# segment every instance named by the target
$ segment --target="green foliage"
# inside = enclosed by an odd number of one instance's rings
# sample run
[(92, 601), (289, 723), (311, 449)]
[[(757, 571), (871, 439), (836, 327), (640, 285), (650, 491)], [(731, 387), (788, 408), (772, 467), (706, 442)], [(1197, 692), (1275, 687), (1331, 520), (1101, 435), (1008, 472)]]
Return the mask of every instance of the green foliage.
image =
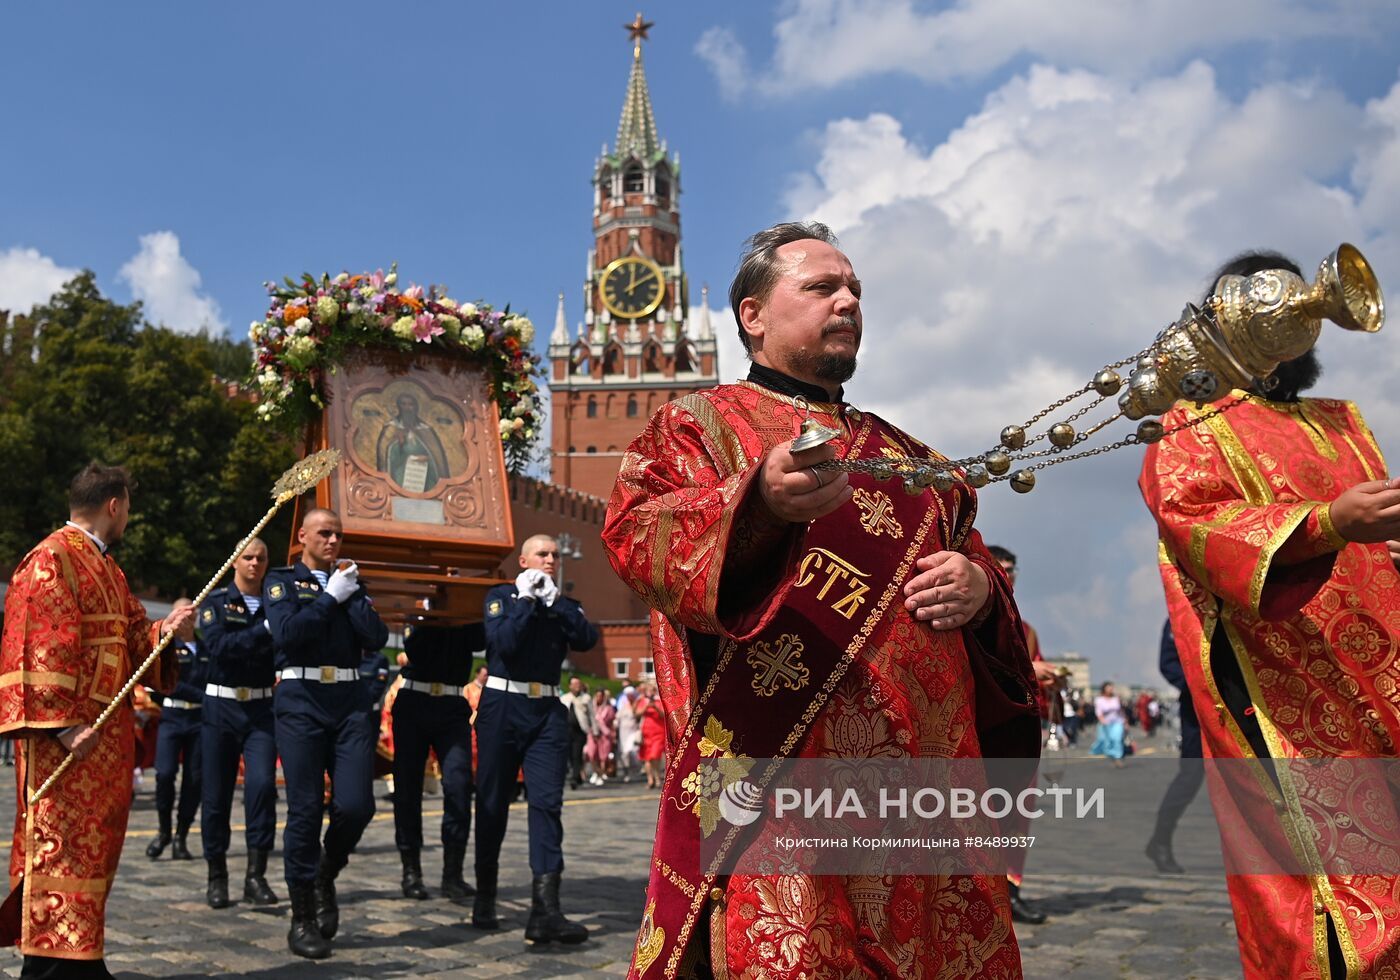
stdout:
[[(11, 567), (30, 547), (65, 519), (67, 486), (72, 477), (89, 459), (126, 466), (136, 481), (131, 520), (117, 554), (134, 588), (150, 587), (166, 597), (196, 593), (271, 503), (267, 491), (297, 454), (291, 442), (268, 427), (255, 424), (255, 404), (230, 395), (224, 381), (232, 364), (247, 365), (248, 346), (205, 335), (188, 336), (144, 324), (139, 303), (124, 307), (102, 296), (91, 272), (83, 272), (32, 314), (39, 329), (37, 358), (23, 369), (10, 372), (16, 383), (0, 395), (0, 568)], [(281, 537), (266, 534), (274, 560), (284, 553), (290, 514), (282, 518)]]

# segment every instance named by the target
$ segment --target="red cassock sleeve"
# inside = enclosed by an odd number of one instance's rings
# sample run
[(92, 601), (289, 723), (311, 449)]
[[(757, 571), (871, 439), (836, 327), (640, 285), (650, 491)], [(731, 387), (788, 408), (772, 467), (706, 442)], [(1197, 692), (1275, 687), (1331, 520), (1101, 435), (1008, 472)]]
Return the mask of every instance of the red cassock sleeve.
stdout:
[[(1208, 425), (1196, 425), (1147, 448), (1139, 485), (1149, 508), (1155, 516), (1164, 545), (1208, 591), (1266, 621), (1282, 620), (1296, 614), (1328, 581), (1338, 551), (1347, 544), (1332, 527), (1326, 501), (1273, 502), (1268, 487), (1244, 486), (1237, 473), (1249, 472), (1249, 467), (1231, 467), (1228, 450)], [(1178, 407), (1162, 419), (1168, 430), (1189, 420), (1188, 410)]]
[(806, 525), (773, 524), (758, 498), (757, 478), (766, 447), (745, 444), (736, 432), (734, 445), (715, 446), (689, 411), (673, 405), (657, 413), (625, 455), (606, 518), (603, 539), (615, 571), (652, 608), (678, 626), (742, 642), (760, 632), (776, 612), (792, 583)]

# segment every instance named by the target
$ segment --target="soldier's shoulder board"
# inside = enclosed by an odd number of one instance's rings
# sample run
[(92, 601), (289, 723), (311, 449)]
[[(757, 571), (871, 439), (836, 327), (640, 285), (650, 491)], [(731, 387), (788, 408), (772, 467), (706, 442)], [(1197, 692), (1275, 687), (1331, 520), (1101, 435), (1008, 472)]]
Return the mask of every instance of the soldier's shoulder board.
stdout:
[(280, 582), (273, 582), (268, 589), (268, 596), (270, 601), (274, 602), (279, 601), (287, 597), (288, 591), (284, 583)]
[(206, 625), (212, 623), (215, 618), (215, 610), (211, 607), (205, 607), (201, 614), (201, 622)]

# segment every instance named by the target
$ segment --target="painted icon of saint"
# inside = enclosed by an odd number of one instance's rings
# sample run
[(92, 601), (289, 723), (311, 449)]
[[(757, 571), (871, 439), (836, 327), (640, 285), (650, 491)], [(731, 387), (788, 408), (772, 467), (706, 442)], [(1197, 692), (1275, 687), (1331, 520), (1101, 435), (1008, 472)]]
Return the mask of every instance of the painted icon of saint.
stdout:
[(378, 437), (376, 448), (376, 466), (404, 490), (419, 493), (426, 492), (449, 474), (447, 457), (438, 435), (429, 424), (421, 419), (419, 402), (413, 394), (401, 393), (395, 399), (397, 416), (385, 424)]

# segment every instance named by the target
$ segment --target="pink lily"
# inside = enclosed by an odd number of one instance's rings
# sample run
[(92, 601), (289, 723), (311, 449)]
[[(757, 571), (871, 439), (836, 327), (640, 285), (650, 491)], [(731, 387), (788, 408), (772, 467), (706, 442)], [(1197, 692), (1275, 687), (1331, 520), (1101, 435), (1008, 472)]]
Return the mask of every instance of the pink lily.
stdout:
[(430, 343), (433, 337), (443, 334), (444, 330), (434, 315), (423, 313), (415, 317), (414, 336), (420, 342)]

